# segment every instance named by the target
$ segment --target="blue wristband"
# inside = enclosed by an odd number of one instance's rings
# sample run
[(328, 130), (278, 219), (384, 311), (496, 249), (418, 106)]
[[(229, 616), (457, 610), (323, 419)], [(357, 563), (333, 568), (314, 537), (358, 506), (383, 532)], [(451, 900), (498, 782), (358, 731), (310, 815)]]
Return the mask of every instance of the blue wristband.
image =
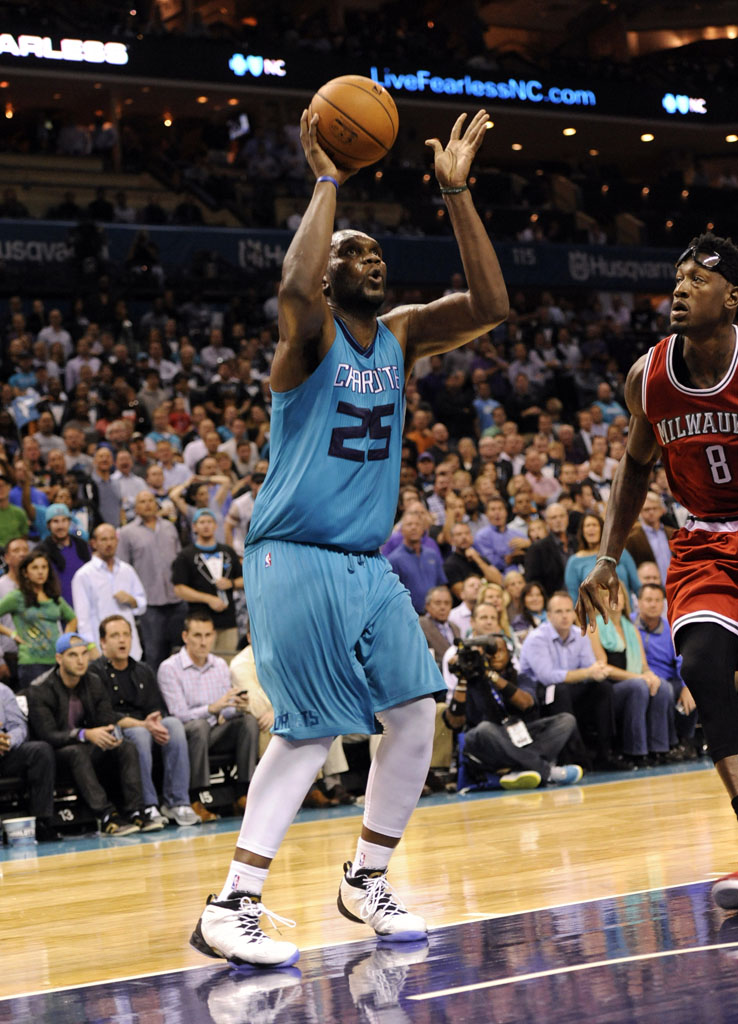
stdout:
[(85, 738), (86, 730), (84, 729), (80, 729), (79, 728), (77, 737), (79, 742), (86, 742)]
[(328, 182), (332, 183), (338, 192), (339, 187), (339, 183), (334, 177), (327, 175), (322, 175), (317, 178), (316, 183)]

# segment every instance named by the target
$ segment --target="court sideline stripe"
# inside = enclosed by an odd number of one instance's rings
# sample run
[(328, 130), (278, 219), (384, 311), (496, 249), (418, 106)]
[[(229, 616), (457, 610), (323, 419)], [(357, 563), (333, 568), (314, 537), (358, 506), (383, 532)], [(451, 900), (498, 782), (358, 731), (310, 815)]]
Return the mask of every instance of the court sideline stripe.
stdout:
[(704, 946), (690, 947), (677, 950), (669, 950), (574, 965), (565, 966), (558, 968), (483, 982), (416, 995), (408, 996), (407, 999), (413, 1001), (421, 1001), (456, 995), (468, 992), (498, 987), (565, 974), (584, 971), (602, 967), (611, 967), (629, 963), (645, 961), (686, 954), (738, 947), (738, 941)]
[[(102, 986), (172, 974), (203, 969), (215, 965), (202, 964), (156, 971), (114, 978), (106, 978), (95, 981), (14, 994), (0, 997), (0, 1004), (15, 999), (28, 998), (84, 989), (96, 986)], [(555, 910), (595, 902), (626, 898), (632, 896), (710, 883), (713, 879), (707, 878), (688, 882), (650, 888), (611, 895), (595, 897), (501, 914), (486, 914), (478, 920), (500, 920), (508, 917), (521, 916)], [(306, 946), (301, 948), (301, 954), (323, 949), (330, 949), (372, 941), (370, 936), (362, 938), (333, 943), (328, 946)], [(478, 923), (467, 919), (441, 925), (431, 930), (429, 940), (436, 931)], [(715, 946), (704, 947), (710, 949), (721, 947)], [(228, 962), (224, 960), (220, 966), (224, 966)]]

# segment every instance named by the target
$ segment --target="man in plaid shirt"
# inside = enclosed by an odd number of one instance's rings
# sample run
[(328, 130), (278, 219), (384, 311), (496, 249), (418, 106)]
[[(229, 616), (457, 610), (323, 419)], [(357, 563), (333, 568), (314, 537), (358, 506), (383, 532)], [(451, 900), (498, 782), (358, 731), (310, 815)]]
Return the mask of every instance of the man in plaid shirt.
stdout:
[(217, 817), (205, 807), (200, 798), (201, 791), (208, 789), (210, 777), (209, 757), (211, 753), (232, 753), (237, 769), (237, 786), (240, 793), (233, 812), (241, 813), (245, 804), (245, 795), (256, 764), (259, 730), (257, 721), (250, 712), (248, 695), (232, 685), (228, 665), (223, 659), (212, 654), (216, 634), (212, 619), (204, 608), (188, 612), (182, 637), (184, 645), (179, 652), (162, 662), (158, 670), (157, 680), (169, 712), (183, 722), (187, 738), (191, 770), (190, 783), (193, 809), (204, 822)]

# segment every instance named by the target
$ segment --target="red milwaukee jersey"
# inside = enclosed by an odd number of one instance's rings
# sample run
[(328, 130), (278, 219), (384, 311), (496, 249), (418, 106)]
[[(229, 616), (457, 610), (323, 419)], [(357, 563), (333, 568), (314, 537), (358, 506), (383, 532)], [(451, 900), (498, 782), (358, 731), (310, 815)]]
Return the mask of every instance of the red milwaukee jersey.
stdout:
[(698, 520), (738, 519), (738, 328), (734, 327), (736, 341), (732, 361), (723, 379), (711, 388), (699, 389), (688, 387), (678, 381), (674, 369), (676, 334), (663, 339), (649, 351), (643, 375), (642, 400), (644, 410), (662, 450), (662, 459), (672, 492), (678, 501)]

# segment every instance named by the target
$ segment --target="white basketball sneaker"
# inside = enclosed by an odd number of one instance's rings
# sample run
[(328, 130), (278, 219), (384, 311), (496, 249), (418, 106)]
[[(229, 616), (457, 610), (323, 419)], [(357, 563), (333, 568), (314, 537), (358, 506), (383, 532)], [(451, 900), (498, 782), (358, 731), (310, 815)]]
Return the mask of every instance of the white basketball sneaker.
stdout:
[(260, 896), (234, 890), (227, 899), (220, 901), (215, 895), (208, 897), (208, 903), (190, 939), (190, 944), (204, 955), (215, 958), (222, 958), (237, 966), (248, 965), (259, 967), (285, 967), (294, 964), (299, 958), (299, 950), (293, 943), (272, 940), (260, 928), (260, 918), (263, 913), (276, 928), (280, 925), (294, 927), (295, 923), (266, 909), (261, 902)]
[(386, 870), (362, 869), (353, 876), (349, 874), (352, 864), (347, 861), (344, 865), (344, 877), (339, 888), (337, 903), (339, 911), (350, 920), (369, 925), (381, 939), (400, 942), (421, 940), (427, 935), (427, 925), (423, 918), (409, 912), (392, 890), (387, 880)]

